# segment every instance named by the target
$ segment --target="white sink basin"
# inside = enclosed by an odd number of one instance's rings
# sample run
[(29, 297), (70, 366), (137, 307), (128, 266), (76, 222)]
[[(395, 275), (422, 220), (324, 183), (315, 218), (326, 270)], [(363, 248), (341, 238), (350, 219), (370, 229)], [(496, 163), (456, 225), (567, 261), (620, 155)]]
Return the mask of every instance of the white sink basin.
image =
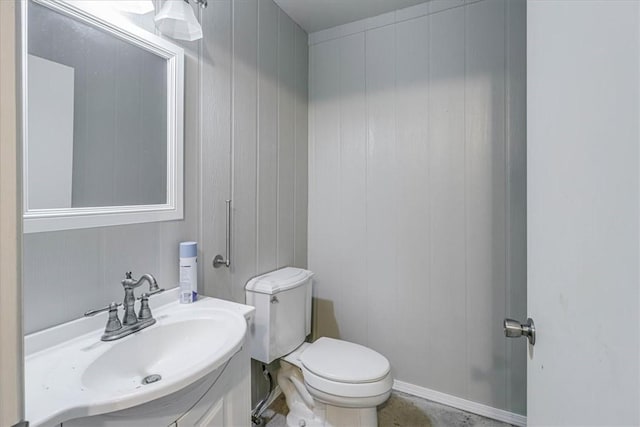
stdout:
[[(29, 336), (26, 340), (28, 353), (25, 368), (26, 404), (27, 418), (33, 426), (50, 425), (74, 418), (102, 414), (136, 406), (170, 394), (191, 384), (217, 369), (238, 352), (244, 342), (247, 324), (241, 305), (210, 298), (204, 298), (193, 304), (182, 305), (175, 302), (158, 307), (152, 307), (157, 324), (122, 339), (110, 342), (100, 342), (103, 325), (89, 333), (59, 342), (65, 327), (68, 332), (81, 330), (80, 322), (97, 324), (97, 320), (83, 319)], [(149, 384), (142, 381), (148, 377), (152, 380)]]
[(86, 369), (81, 377), (81, 383), (86, 389), (99, 391), (105, 393), (131, 393), (141, 388), (143, 379), (151, 375), (161, 375), (160, 381), (174, 381), (188, 376), (197, 367), (206, 367), (222, 357), (222, 362), (226, 361), (229, 351), (236, 349), (236, 345), (244, 334), (245, 322), (230, 312), (217, 309), (212, 309), (199, 314), (207, 317), (163, 323), (140, 332), (131, 339), (124, 338), (114, 342), (110, 348), (95, 359)]

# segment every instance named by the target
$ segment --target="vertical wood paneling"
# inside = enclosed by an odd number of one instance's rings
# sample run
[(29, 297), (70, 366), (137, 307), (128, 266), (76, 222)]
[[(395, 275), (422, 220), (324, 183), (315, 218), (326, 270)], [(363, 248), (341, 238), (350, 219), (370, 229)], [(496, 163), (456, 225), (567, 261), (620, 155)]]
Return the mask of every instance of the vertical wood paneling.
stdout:
[(292, 265), (294, 261), (294, 207), (295, 185), (295, 48), (295, 24), (283, 11), (279, 9), (278, 30), (278, 120), (277, 201), (277, 256), (276, 263), (277, 267)]
[(464, 80), (464, 8), (457, 8), (430, 15), (429, 64), (430, 95), (429, 100), (429, 181), (431, 201), (430, 218), (430, 245), (429, 275), (431, 286), (430, 298), (428, 302), (429, 320), (427, 327), (431, 349), (428, 369), (429, 384), (437, 390), (453, 394), (466, 392), (467, 379), (465, 370), (466, 362), (466, 339), (455, 339), (454, 331), (466, 331), (465, 236), (465, 207)]
[(230, 273), (228, 268), (212, 269), (211, 260), (218, 254), (224, 254), (226, 233), (226, 212), (225, 199), (230, 198), (230, 155), (232, 131), (231, 121), (232, 117), (232, 57), (233, 11), (230, 1), (213, 1), (201, 16), (204, 36), (202, 47), (201, 69), (202, 77), (201, 117), (202, 147), (202, 198), (201, 202), (202, 222), (202, 259), (204, 271), (204, 293), (222, 298), (232, 299)]
[[(86, 117), (78, 118), (79, 122), (87, 121), (87, 144), (82, 152), (82, 159), (79, 163), (85, 171), (73, 182), (85, 186), (84, 194), (86, 198), (80, 203), (86, 206), (95, 206), (100, 204), (99, 193), (91, 190), (97, 188), (101, 189), (101, 193), (108, 195), (107, 200), (114, 200), (114, 184), (113, 179), (103, 179), (110, 176), (115, 164), (114, 141), (114, 135), (112, 131), (115, 121), (115, 109), (108, 109), (98, 103), (91, 102), (92, 99), (103, 99), (106, 105), (115, 105), (116, 86), (115, 81), (116, 63), (116, 47), (112, 45), (104, 45), (104, 51), (90, 50), (86, 51), (87, 77), (95, 76), (92, 84), (86, 86), (87, 102), (85, 109)], [(72, 204), (77, 201), (77, 191), (73, 190), (74, 194)], [(103, 64), (104, 57), (112, 58)], [(76, 143), (77, 149), (81, 149), (80, 145)], [(79, 153), (75, 150), (74, 157)]]
[(322, 227), (309, 229), (310, 245), (315, 249), (309, 263), (310, 269), (317, 273), (314, 282), (314, 318), (323, 320), (314, 322), (316, 328), (314, 335), (339, 336), (336, 325), (334, 304), (336, 300), (333, 296), (339, 288), (340, 272), (334, 267), (336, 262), (335, 244), (340, 238), (339, 192), (340, 144), (340, 115), (339, 92), (340, 73), (339, 68), (340, 49), (338, 41), (331, 41), (323, 44), (314, 50), (313, 60), (314, 66), (314, 78), (312, 91), (318, 95), (313, 110), (313, 124), (315, 133), (311, 149), (314, 160), (313, 181), (313, 198), (310, 202), (310, 215), (322, 220)]
[[(157, 168), (156, 164), (167, 164), (167, 150), (157, 149), (159, 141), (164, 141), (166, 137), (164, 129), (159, 125), (150, 130), (145, 132), (141, 122), (138, 129), (144, 144), (140, 146), (138, 156), (141, 166), (138, 171), (138, 196), (145, 195), (145, 200), (152, 201), (160, 200), (166, 203), (166, 193), (167, 173), (166, 168)], [(165, 106), (167, 102), (167, 94), (163, 89), (165, 72), (156, 72), (150, 73), (144, 70), (149, 69), (155, 69), (152, 65), (154, 58), (145, 57), (145, 64), (140, 71), (141, 79), (148, 78), (152, 83), (148, 85), (144, 85), (138, 93), (143, 100), (141, 111), (150, 111), (155, 117), (159, 117), (166, 122), (167, 114)], [(197, 79), (195, 84), (200, 84)]]
[[(233, 231), (232, 235), (231, 300), (244, 303), (244, 286), (251, 277), (301, 260), (306, 268), (307, 190), (307, 90), (308, 54), (307, 35), (270, 0), (241, 0), (233, 2), (233, 27), (231, 79), (232, 167)], [(252, 362), (252, 403), (256, 404), (268, 390), (259, 362)], [(215, 200), (223, 200), (219, 194), (214, 194)], [(297, 243), (296, 236), (304, 240), (302, 244)], [(214, 165), (221, 160), (214, 160)]]
[[(140, 75), (141, 68), (139, 61), (134, 60), (136, 52), (116, 46), (116, 54), (113, 63), (114, 70), (127, 70), (126, 79), (120, 79), (114, 78), (112, 95), (114, 104), (105, 105), (115, 105), (116, 100), (122, 103), (122, 108), (114, 109), (113, 134), (113, 139), (109, 145), (113, 147), (113, 163), (105, 165), (110, 168), (104, 172), (113, 176), (112, 180), (114, 188), (113, 198), (108, 199), (111, 203), (122, 200), (122, 205), (136, 204), (136, 196), (138, 185), (138, 175), (137, 166), (141, 159), (136, 146), (143, 141), (139, 125), (141, 118), (138, 114), (141, 110), (143, 103), (143, 96), (141, 96), (141, 79), (145, 77)], [(133, 137), (135, 142), (127, 140), (127, 136)], [(97, 198), (100, 192), (91, 191)], [(100, 183), (96, 183), (97, 187), (89, 188), (99, 188)], [(100, 180), (104, 180), (104, 176), (100, 176)], [(140, 201), (147, 201), (144, 197)], [(126, 162), (121, 160), (126, 158)]]
[(256, 164), (257, 160), (257, 104), (258, 6), (259, 0), (244, 0), (234, 2), (234, 59), (233, 94), (234, 98), (233, 145), (233, 208), (232, 283), (233, 300), (240, 302), (244, 301), (244, 287), (247, 281), (256, 274), (256, 210), (257, 176)]
[(184, 159), (185, 165), (184, 186), (184, 202), (185, 208), (183, 221), (173, 221), (162, 223), (158, 228), (160, 238), (158, 254), (158, 280), (162, 280), (165, 287), (177, 286), (179, 281), (177, 264), (179, 256), (179, 241), (199, 241), (200, 253), (198, 274), (200, 279), (200, 292), (204, 291), (202, 284), (205, 278), (203, 266), (206, 265), (206, 256), (202, 255), (208, 250), (198, 232), (203, 229), (200, 225), (201, 213), (201, 194), (202, 190), (201, 179), (204, 168), (201, 154), (202, 146), (202, 130), (200, 125), (201, 109), (200, 97), (202, 92), (201, 65), (199, 52), (201, 48), (202, 42), (185, 42), (185, 100), (185, 117), (184, 130), (185, 134)]
[(308, 224), (308, 121), (308, 90), (309, 60), (308, 36), (300, 27), (296, 26), (295, 31), (295, 157), (295, 163), (294, 228), (294, 265), (303, 268), (307, 268)]
[(503, 0), (485, 0), (466, 7), (465, 76), (466, 209), (467, 305), (467, 376), (469, 380), (467, 396), (473, 400), (483, 400), (491, 406), (506, 407), (506, 382), (505, 337), (499, 326), (505, 317), (506, 285), (506, 240), (505, 214), (506, 210), (505, 137), (505, 74), (505, 20)]
[[(396, 23), (384, 26), (371, 21), (353, 24), (350, 28), (369, 28), (354, 34), (316, 41), (311, 46), (309, 263), (316, 274), (316, 296), (332, 313), (323, 312), (315, 319), (317, 331), (368, 345), (389, 357), (396, 379), (518, 413), (525, 412), (524, 370), (525, 358), (503, 338), (501, 324), (507, 306), (524, 310), (525, 235), (524, 82), (524, 9), (504, 15), (515, 4), (500, 0), (430, 2), (424, 16), (412, 19), (406, 10), (396, 15)], [(328, 210), (334, 203), (339, 194), (338, 217)], [(331, 175), (339, 165), (340, 176)], [(338, 138), (341, 152), (334, 150)]]
[(367, 218), (367, 239), (366, 250), (368, 291), (366, 300), (368, 328), (367, 343), (393, 359), (397, 336), (395, 328), (396, 302), (397, 259), (396, 254), (397, 196), (396, 153), (395, 92), (396, 66), (395, 61), (389, 60), (396, 48), (395, 26), (385, 26), (366, 32), (366, 79), (367, 97), (366, 101), (367, 121), (367, 184), (366, 188)]
[(277, 195), (278, 173), (278, 105), (278, 31), (279, 9), (272, 0), (260, 0), (259, 5), (259, 29), (258, 40), (259, 44), (258, 61), (259, 72), (258, 91), (258, 161), (257, 204), (258, 208), (257, 253), (257, 272), (265, 272), (275, 269), (277, 265)]
[[(308, 199), (307, 260), (308, 268), (313, 271), (316, 250), (318, 248), (316, 234), (316, 229), (320, 231), (323, 227), (317, 216), (316, 203), (317, 195), (317, 184), (315, 152), (316, 138), (315, 126), (317, 105), (320, 102), (311, 102), (312, 99), (318, 100), (319, 91), (318, 82), (317, 69), (321, 68), (317, 58), (318, 54), (318, 49), (310, 46), (308, 51), (309, 59), (309, 69), (308, 92), (309, 96), (308, 115), (308, 194)], [(316, 328), (318, 323), (318, 315), (314, 312), (312, 320), (312, 328)], [(314, 299), (317, 291), (317, 286), (313, 285), (313, 289)], [(312, 331), (313, 339), (317, 335)], [(317, 277), (317, 272), (314, 278), (314, 284)]]
[(414, 380), (419, 383), (425, 383), (427, 379), (426, 371), (422, 368), (429, 363), (429, 335), (425, 333), (429, 320), (427, 311), (421, 303), (416, 305), (415, 301), (429, 301), (429, 248), (429, 216), (428, 142), (429, 117), (428, 113), (429, 77), (428, 49), (424, 42), (428, 40), (429, 18), (427, 16), (397, 24), (397, 47), (395, 57), (397, 72), (396, 101), (397, 175), (398, 179), (397, 190), (397, 237), (398, 241), (397, 254), (398, 271), (397, 276), (398, 302), (397, 335), (403, 351), (396, 351), (396, 374), (398, 379)]
[[(525, 319), (527, 315), (527, 249), (526, 244), (527, 204), (526, 197), (522, 197), (522, 189), (526, 189), (527, 173), (526, 146), (526, 102), (521, 101), (526, 99), (526, 32), (522, 29), (526, 21), (527, 6), (525, 0), (506, 1), (507, 21), (507, 45), (506, 106), (508, 181), (507, 222), (508, 226), (507, 275), (507, 295), (506, 316), (517, 319)], [(506, 409), (521, 414), (526, 414), (526, 400), (521, 397), (526, 395), (527, 380), (526, 376), (527, 348), (510, 339), (507, 343), (507, 396)]]
[(341, 164), (340, 169), (340, 184), (337, 190), (340, 194), (340, 245), (334, 245), (341, 272), (341, 284), (338, 304), (340, 304), (339, 316), (341, 337), (350, 341), (365, 343), (367, 334), (367, 306), (361, 303), (363, 296), (367, 294), (367, 263), (366, 254), (362, 249), (366, 244), (367, 234), (366, 189), (366, 154), (367, 142), (365, 80), (365, 36), (363, 32), (339, 40), (340, 54), (340, 117), (341, 124), (340, 135)]
[[(205, 294), (244, 302), (244, 286), (251, 277), (294, 262), (294, 224), (304, 224), (301, 233), (306, 240), (306, 228), (307, 76), (308, 47), (305, 33), (271, 0), (214, 0), (215, 9), (210, 16), (209, 8), (201, 14), (205, 36), (203, 42), (202, 74), (203, 88), (202, 103), (203, 163), (201, 175), (202, 183), (202, 245), (204, 249)], [(233, 201), (232, 224), (232, 269), (212, 269), (210, 262), (215, 255), (224, 251), (225, 239), (225, 220), (224, 201), (230, 195)], [(305, 203), (304, 210), (295, 207), (296, 191)], [(306, 261), (306, 241), (298, 256)], [(304, 59), (304, 64), (296, 65), (296, 55)], [(304, 94), (304, 105), (298, 101), (298, 92)], [(298, 168), (304, 172), (304, 180), (297, 175)], [(305, 130), (304, 134), (295, 132), (298, 127)], [(305, 157), (296, 157), (297, 148)]]
[[(102, 300), (112, 290), (118, 290), (120, 294), (118, 300), (122, 299), (123, 295), (118, 282), (111, 284), (104, 283), (103, 243), (101, 231), (96, 229), (44, 233), (33, 233), (24, 235), (24, 257), (23, 262), (24, 300), (29, 302), (24, 307), (24, 327), (26, 332), (33, 332), (81, 316), (84, 311), (105, 306), (113, 300)], [(83, 279), (74, 281), (74, 277)]]
[[(136, 278), (146, 273), (157, 275), (159, 270), (159, 251), (146, 250), (146, 248), (159, 247), (160, 239), (159, 230), (162, 226), (158, 223), (149, 223), (141, 226), (131, 225), (116, 227), (108, 233), (102, 233), (102, 280), (97, 280), (97, 284), (104, 283), (103, 290), (99, 295), (101, 300), (109, 302), (123, 298), (123, 293), (120, 281), (125, 277), (125, 273), (131, 271)], [(174, 287), (176, 283), (163, 283), (163, 278), (157, 278), (163, 287)], [(76, 246), (76, 250), (81, 251), (83, 242)], [(95, 306), (100, 307), (100, 302)], [(124, 245), (123, 242), (131, 242)]]

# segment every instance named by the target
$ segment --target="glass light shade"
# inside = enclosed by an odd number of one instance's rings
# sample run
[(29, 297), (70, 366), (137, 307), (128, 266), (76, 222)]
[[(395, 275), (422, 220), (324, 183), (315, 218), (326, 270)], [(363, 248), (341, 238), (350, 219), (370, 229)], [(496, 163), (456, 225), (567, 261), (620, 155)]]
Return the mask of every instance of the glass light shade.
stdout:
[(155, 11), (154, 6), (152, 0), (119, 0), (113, 2), (117, 9), (121, 11), (130, 13), (139, 14), (144, 14)]
[(190, 5), (183, 0), (167, 0), (158, 13), (154, 18), (156, 26), (163, 34), (172, 38), (177, 39), (191, 41), (197, 40), (203, 37), (202, 29)]

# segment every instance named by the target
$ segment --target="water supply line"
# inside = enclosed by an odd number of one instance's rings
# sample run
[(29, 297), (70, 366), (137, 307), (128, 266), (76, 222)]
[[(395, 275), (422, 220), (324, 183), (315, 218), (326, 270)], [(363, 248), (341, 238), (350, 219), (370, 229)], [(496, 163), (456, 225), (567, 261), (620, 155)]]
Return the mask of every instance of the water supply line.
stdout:
[(263, 375), (269, 382), (269, 389), (265, 397), (260, 401), (256, 407), (252, 412), (251, 417), (252, 424), (258, 426), (263, 425), (264, 421), (260, 415), (262, 411), (264, 406), (269, 400), (273, 391), (273, 379), (271, 374), (264, 363), (263, 365), (262, 363)]

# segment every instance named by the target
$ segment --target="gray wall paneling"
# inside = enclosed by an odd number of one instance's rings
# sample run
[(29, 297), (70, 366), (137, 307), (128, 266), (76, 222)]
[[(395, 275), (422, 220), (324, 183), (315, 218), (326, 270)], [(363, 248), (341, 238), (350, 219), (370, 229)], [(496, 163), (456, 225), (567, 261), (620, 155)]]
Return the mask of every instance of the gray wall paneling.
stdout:
[[(526, 54), (527, 48), (526, 13), (526, 3), (522, 1), (510, 1), (506, 3), (507, 24), (506, 50), (506, 106), (505, 113), (506, 121), (507, 185), (506, 202), (508, 228), (506, 277), (507, 294), (506, 313), (510, 317), (523, 319), (527, 317), (527, 299), (526, 292), (527, 270), (527, 247), (522, 242), (527, 242), (527, 207), (526, 198), (522, 194), (527, 185), (526, 130), (526, 79), (527, 73)], [(526, 413), (526, 390), (527, 386), (524, 374), (527, 368), (527, 348), (509, 339), (506, 344), (506, 375), (507, 385), (506, 408), (517, 413)]]
[(295, 168), (294, 189), (294, 265), (300, 267), (307, 267), (307, 235), (308, 213), (308, 90), (309, 58), (308, 35), (299, 26), (295, 26), (295, 47), (294, 72), (295, 76), (294, 137), (294, 164)]
[(257, 217), (257, 271), (268, 271), (276, 268), (277, 256), (277, 225), (276, 218), (277, 212), (278, 138), (278, 86), (277, 82), (278, 68), (278, 52), (279, 10), (273, 1), (260, 1), (259, 34), (259, 64), (260, 76), (258, 82), (258, 163), (257, 204), (258, 208)]
[[(307, 134), (307, 71), (308, 49), (307, 34), (270, 0), (214, 0), (202, 14), (205, 37), (203, 52), (203, 85), (202, 130), (203, 134), (202, 193), (201, 213), (203, 250), (200, 267), (204, 276), (203, 292), (207, 295), (244, 302), (244, 286), (251, 277), (291, 264), (306, 268)], [(215, 255), (225, 253), (225, 203), (227, 197), (233, 200), (231, 268), (212, 269), (211, 262)], [(259, 363), (253, 362), (252, 367), (252, 403), (256, 403), (267, 391)], [(215, 9), (209, 13), (212, 3)]]
[(506, 278), (506, 250), (507, 246), (506, 199), (507, 181), (506, 177), (505, 114), (505, 58), (506, 54), (505, 41), (506, 27), (495, 23), (505, 23), (506, 2), (498, 0), (487, 0), (465, 7), (466, 34), (465, 43), (465, 119), (466, 221), (466, 299), (467, 320), (466, 324), (467, 348), (467, 396), (474, 401), (490, 401), (492, 406), (504, 405), (506, 401), (506, 341), (500, 326), (505, 315), (507, 293)]
[(201, 113), (200, 124), (202, 134), (201, 181), (201, 239), (202, 249), (199, 266), (203, 274), (201, 282), (202, 292), (207, 295), (232, 300), (231, 273), (227, 268), (212, 269), (211, 261), (218, 254), (225, 256), (226, 216), (225, 200), (231, 198), (230, 165), (232, 128), (232, 82), (233, 60), (232, 42), (233, 38), (233, 11), (232, 2), (225, 0), (213, 0), (207, 8), (200, 13), (204, 36), (201, 61), (202, 73)]
[(429, 184), (430, 158), (428, 145), (430, 124), (429, 105), (429, 85), (424, 83), (429, 76), (430, 54), (424, 41), (429, 39), (429, 18), (425, 16), (399, 23), (396, 30), (398, 44), (406, 47), (396, 50), (397, 80), (411, 83), (396, 86), (396, 133), (398, 185), (396, 203), (407, 208), (397, 210), (397, 238), (399, 243), (397, 247), (397, 283), (406, 283), (397, 292), (398, 318), (397, 338), (408, 351), (399, 353), (398, 376), (424, 384), (432, 374), (431, 369), (424, 369), (413, 372), (408, 371), (414, 363), (416, 355), (422, 355), (425, 366), (429, 365), (428, 341), (414, 338), (430, 327), (430, 311), (415, 301), (432, 301), (429, 287), (415, 278), (430, 275), (429, 263), (431, 248), (429, 244), (430, 232), (429, 207), (431, 190)]
[[(239, 0), (234, 2), (214, 0), (214, 13), (203, 12), (203, 26), (205, 30), (203, 83), (204, 89), (202, 120), (204, 162), (202, 177), (203, 198), (202, 211), (204, 241), (209, 243), (201, 264), (205, 274), (204, 293), (244, 302), (244, 285), (253, 276), (295, 263), (306, 267), (306, 244), (294, 242), (306, 241), (307, 109), (307, 35), (271, 0)], [(213, 269), (210, 262), (216, 254), (224, 252), (225, 198), (233, 199), (232, 232), (232, 265), (230, 269)]]
[(310, 117), (309, 268), (315, 272), (315, 335), (330, 335), (367, 345), (388, 356), (397, 380), (522, 414), (526, 411), (525, 344), (505, 341), (500, 323), (504, 317), (526, 318), (525, 87), (525, 1), (496, 0), (439, 0), (310, 36)]
[(234, 18), (238, 25), (234, 25), (234, 102), (234, 117), (233, 154), (233, 201), (234, 209), (232, 261), (231, 276), (234, 300), (244, 302), (244, 286), (249, 278), (256, 275), (257, 245), (257, 194), (258, 182), (257, 178), (258, 92), (258, 80), (259, 76), (258, 61), (258, 32), (259, 2), (253, 1), (235, 2)]

